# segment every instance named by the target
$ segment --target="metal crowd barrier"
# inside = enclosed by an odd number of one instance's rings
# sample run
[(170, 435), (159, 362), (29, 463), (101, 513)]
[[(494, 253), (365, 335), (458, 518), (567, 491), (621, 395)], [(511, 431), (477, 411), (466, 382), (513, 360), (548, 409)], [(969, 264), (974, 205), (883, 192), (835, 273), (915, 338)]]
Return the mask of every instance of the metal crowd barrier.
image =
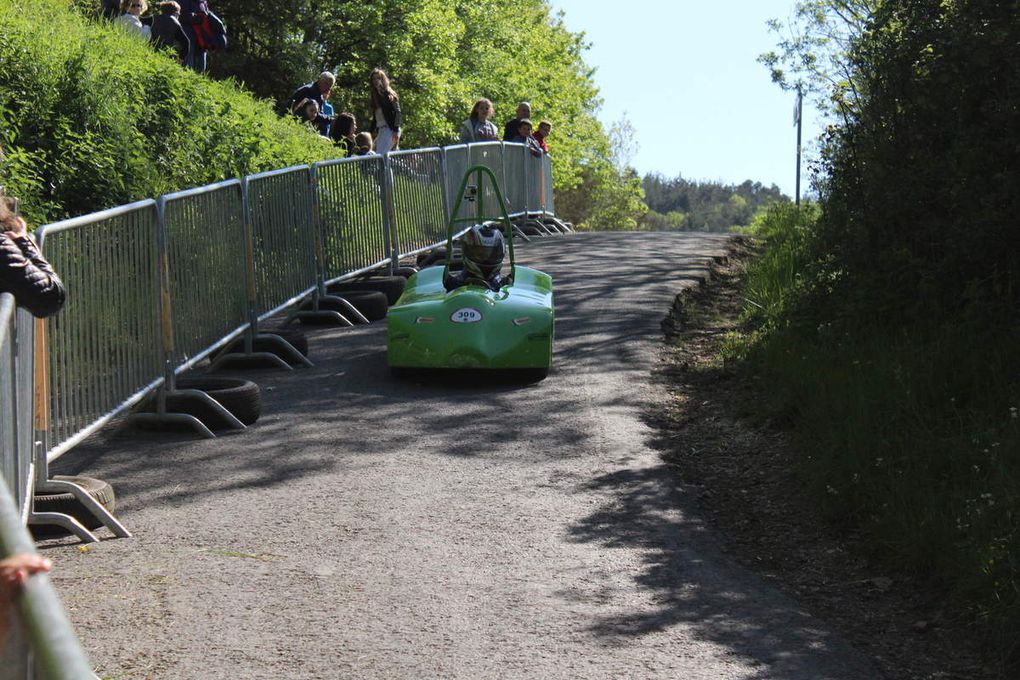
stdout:
[(244, 181), (245, 210), (251, 229), (251, 256), (255, 278), (255, 314), (258, 320), (263, 320), (293, 305), (313, 292), (316, 286), (316, 241), (313, 223), (311, 174), (308, 166), (295, 166), (290, 168), (248, 176)]
[(61, 312), (47, 321), (49, 422), (46, 460), (51, 462), (138, 401), (159, 383), (161, 372), (158, 219), (155, 200), (146, 200), (94, 214), (47, 225), (35, 232), (38, 241), (68, 290), (67, 301)]
[(173, 330), (173, 346), (170, 352), (175, 372), (183, 372), (244, 332), (248, 326), (246, 239), (242, 206), (241, 183), (237, 180), (229, 180), (208, 186), (167, 195), (159, 199), (159, 209), (164, 226), (170, 278), (169, 298)]
[(392, 181), (394, 210), (393, 239), (400, 257), (415, 255), (445, 242), (447, 227), (447, 217), (446, 184), (444, 175), (443, 150), (437, 148), (420, 150), (391, 152), (387, 157)]
[(544, 203), (543, 210), (545, 214), (550, 217), (555, 216), (555, 210), (553, 184), (552, 165), (551, 160), (548, 155), (541, 156), (542, 166), (542, 173), (544, 192), (543, 191)]
[(506, 143), (503, 150), (504, 170), (504, 191), (510, 217), (514, 218), (526, 215), (528, 198), (527, 191), (527, 158), (532, 156), (526, 145)]
[(17, 309), (12, 294), (0, 294), (0, 473), (8, 485), (22, 519), (27, 520), (32, 496), (34, 435), (33, 410), (33, 383), (34, 321), (26, 311)]
[[(480, 165), (491, 170), (502, 190), (506, 192), (506, 186), (503, 163), (503, 142), (486, 142), (469, 145), (470, 166)], [(484, 213), (493, 213), (492, 207), (498, 205), (498, 199), (495, 191), (490, 183), (484, 183), (481, 191), (476, 198), (480, 210)], [(463, 178), (463, 173), (460, 178), (458, 182)]]
[(381, 154), (315, 163), (312, 167), (314, 210), (322, 241), (324, 278), (327, 285), (386, 265), (395, 260), (390, 241), (391, 214), (387, 208), (389, 184), (386, 180), (386, 158)]

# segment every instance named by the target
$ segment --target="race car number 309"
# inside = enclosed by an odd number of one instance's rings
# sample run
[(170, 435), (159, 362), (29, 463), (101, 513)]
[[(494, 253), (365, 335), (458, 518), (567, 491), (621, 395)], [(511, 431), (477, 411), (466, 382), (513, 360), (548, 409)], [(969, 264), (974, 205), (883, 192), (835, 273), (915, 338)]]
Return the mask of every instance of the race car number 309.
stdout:
[(473, 308), (464, 307), (454, 311), (450, 318), (451, 321), (455, 323), (476, 323), (481, 321), (483, 317), (480, 311)]

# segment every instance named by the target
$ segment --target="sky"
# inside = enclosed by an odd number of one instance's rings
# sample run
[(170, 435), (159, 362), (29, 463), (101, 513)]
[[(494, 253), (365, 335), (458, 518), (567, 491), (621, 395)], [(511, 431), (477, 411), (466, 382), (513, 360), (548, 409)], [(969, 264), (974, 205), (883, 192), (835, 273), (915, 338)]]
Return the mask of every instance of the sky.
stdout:
[[(605, 102), (598, 116), (607, 127), (626, 116), (635, 128), (638, 150), (630, 163), (641, 175), (656, 172), (670, 178), (680, 175), (690, 180), (719, 180), (732, 185), (751, 179), (767, 186), (776, 183), (787, 195), (794, 195), (796, 168), (796, 129), (793, 123), (795, 96), (772, 83), (767, 68), (756, 61), (759, 54), (775, 49), (778, 39), (765, 24), (770, 18), (788, 19), (795, 0), (549, 0), (554, 10), (563, 10), (565, 26), (574, 33), (583, 32), (591, 46), (584, 56), (586, 64), (596, 69), (594, 78)], [(821, 123), (805, 100), (804, 146), (821, 132)], [(802, 189), (807, 190), (807, 176), (804, 164)]]

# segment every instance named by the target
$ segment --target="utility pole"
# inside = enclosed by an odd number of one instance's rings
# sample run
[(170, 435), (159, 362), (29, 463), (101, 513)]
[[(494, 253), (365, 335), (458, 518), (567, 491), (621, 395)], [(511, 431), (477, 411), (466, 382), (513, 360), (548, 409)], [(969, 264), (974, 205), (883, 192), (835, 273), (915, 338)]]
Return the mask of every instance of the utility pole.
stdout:
[(797, 96), (794, 117), (794, 121), (797, 128), (796, 168), (796, 185), (795, 198), (796, 206), (800, 207), (801, 183), (801, 165), (802, 143), (802, 103), (803, 99), (801, 85), (797, 86)]

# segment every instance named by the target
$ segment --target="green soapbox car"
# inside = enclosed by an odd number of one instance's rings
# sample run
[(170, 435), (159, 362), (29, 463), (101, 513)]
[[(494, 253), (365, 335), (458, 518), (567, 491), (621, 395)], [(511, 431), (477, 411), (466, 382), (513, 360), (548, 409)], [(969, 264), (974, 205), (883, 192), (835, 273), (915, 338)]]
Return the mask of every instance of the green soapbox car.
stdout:
[[(416, 369), (492, 369), (512, 371), (537, 379), (544, 377), (550, 366), (554, 333), (554, 318), (552, 278), (543, 272), (516, 264), (513, 246), (513, 226), (494, 175), (484, 165), (469, 168), (461, 184), (458, 201), (448, 225), (445, 263), (420, 270), (408, 279), (405, 291), (388, 313), (388, 363), (394, 375), (404, 375)], [(449, 288), (454, 239), (461, 224), (498, 224), (508, 247), (510, 272), (497, 291), (482, 282), (468, 278), (456, 287)], [(486, 215), (484, 201), (486, 194), (498, 204), (499, 215)], [(472, 217), (459, 217), (464, 202), (475, 205)], [(482, 186), (487, 179), (490, 187)]]

